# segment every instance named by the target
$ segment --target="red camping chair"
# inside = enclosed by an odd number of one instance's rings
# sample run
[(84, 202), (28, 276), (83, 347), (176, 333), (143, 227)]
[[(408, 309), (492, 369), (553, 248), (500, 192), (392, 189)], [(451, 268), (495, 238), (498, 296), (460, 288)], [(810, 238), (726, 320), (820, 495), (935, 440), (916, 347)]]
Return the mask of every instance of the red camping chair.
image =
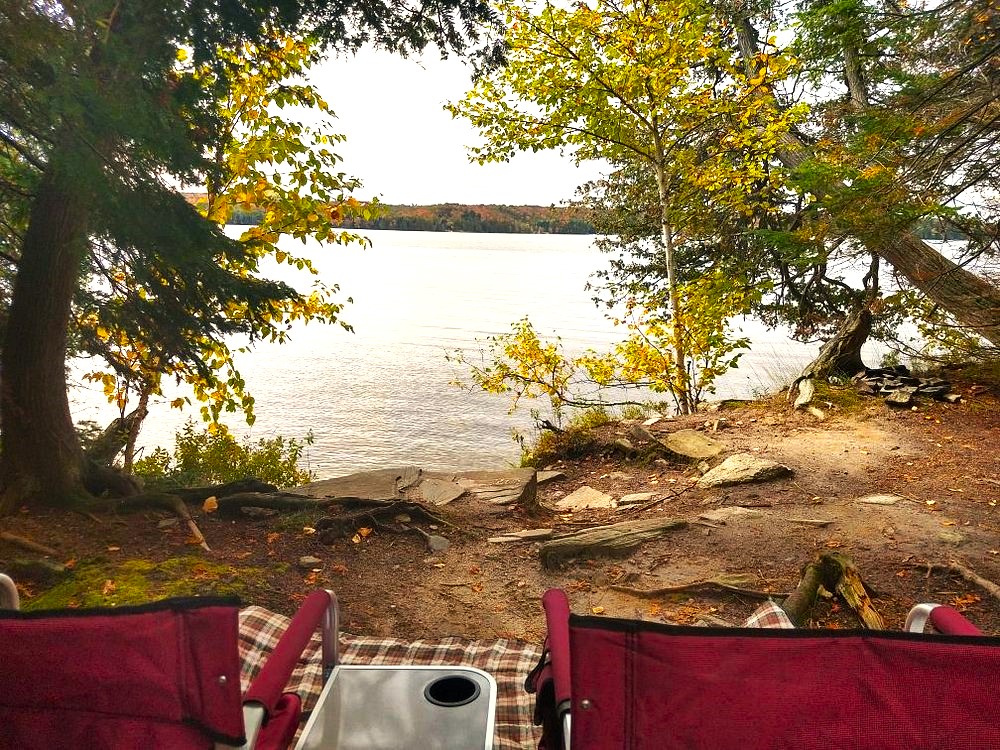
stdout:
[[(647, 622), (570, 614), (568, 599), (561, 590), (549, 590), (542, 599), (548, 624), (544, 656), (525, 686), (536, 695), (535, 720), (544, 727), (540, 747), (550, 750), (731, 749), (908, 750), (938, 748), (1000, 748), (1000, 639), (985, 637), (954, 609), (921, 604), (910, 613), (906, 632), (680, 627)], [(921, 632), (928, 620), (940, 634), (926, 635)]]
[(308, 596), (246, 694), (241, 696), (238, 644), (238, 600), (227, 598), (176, 598), (142, 606), (87, 610), (17, 611), (16, 591), (8, 577), (0, 575), (0, 603), (13, 609), (0, 609), (0, 749), (21, 750), (64, 748), (159, 748), (175, 750), (210, 748), (287, 748), (298, 727), (301, 707), (298, 695), (282, 693), (294, 668), (316, 628), (322, 624), (324, 677), (335, 665), (337, 642), (336, 598), (330, 591), (316, 591)]

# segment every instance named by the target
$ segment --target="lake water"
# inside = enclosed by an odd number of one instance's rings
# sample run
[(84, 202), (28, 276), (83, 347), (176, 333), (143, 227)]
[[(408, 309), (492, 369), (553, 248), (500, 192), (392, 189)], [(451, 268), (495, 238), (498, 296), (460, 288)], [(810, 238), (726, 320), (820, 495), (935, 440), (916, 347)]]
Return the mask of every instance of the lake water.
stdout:
[[(512, 322), (528, 314), (541, 336), (560, 335), (567, 350), (602, 349), (623, 337), (594, 305), (585, 286), (591, 274), (607, 262), (588, 236), (482, 234), (370, 231), (371, 248), (308, 246), (304, 251), (315, 260), (326, 283), (339, 283), (344, 297), (353, 296), (343, 315), (355, 328), (353, 335), (338, 326), (299, 326), (285, 345), (262, 344), (236, 361), (256, 401), (256, 422), (249, 434), (254, 437), (315, 435), (308, 453), (309, 465), (321, 478), (369, 468), (414, 464), (428, 469), (501, 468), (517, 461), (518, 449), (511, 437), (512, 426), (530, 432), (529, 408), (544, 404), (527, 402), (512, 416), (508, 414), (509, 398), (463, 391), (449, 383), (464, 374), (444, 356), (459, 347), (472, 355), (487, 336), (508, 331)], [(811, 359), (818, 348), (790, 341), (783, 331), (769, 331), (753, 320), (738, 323), (755, 344), (736, 369), (719, 380), (717, 397), (745, 397), (773, 388)], [(154, 405), (139, 440), (142, 447), (172, 447), (174, 431), (194, 412), (171, 410), (163, 400)], [(107, 423), (117, 414), (94, 385), (80, 384), (70, 394), (75, 418)], [(303, 277), (286, 266), (268, 266), (264, 272), (302, 286)], [(249, 431), (235, 417), (230, 427), (242, 435)], [(288, 239), (290, 251), (302, 252), (302, 244)], [(79, 363), (72, 371), (82, 373), (87, 364)]]

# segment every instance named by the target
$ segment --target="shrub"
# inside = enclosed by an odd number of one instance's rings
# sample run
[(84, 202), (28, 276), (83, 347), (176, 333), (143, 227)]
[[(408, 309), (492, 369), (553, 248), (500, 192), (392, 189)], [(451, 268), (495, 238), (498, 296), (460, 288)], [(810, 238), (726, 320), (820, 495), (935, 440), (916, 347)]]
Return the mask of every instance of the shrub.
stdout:
[(175, 446), (172, 454), (162, 447), (156, 449), (148, 456), (135, 462), (134, 473), (145, 481), (147, 487), (190, 486), (221, 483), (252, 477), (283, 487), (293, 487), (314, 480), (313, 472), (299, 467), (305, 448), (313, 442), (313, 436), (309, 432), (303, 440), (290, 439), (280, 436), (258, 439), (255, 443), (249, 439), (238, 440), (225, 429), (198, 429), (190, 420), (175, 436)]

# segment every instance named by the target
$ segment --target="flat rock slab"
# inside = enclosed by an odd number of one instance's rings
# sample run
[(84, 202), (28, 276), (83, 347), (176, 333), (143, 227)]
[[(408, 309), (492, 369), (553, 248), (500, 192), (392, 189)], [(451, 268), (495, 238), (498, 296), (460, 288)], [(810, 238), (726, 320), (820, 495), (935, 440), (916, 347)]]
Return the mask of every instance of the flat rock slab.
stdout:
[(720, 443), (695, 430), (685, 429), (670, 433), (661, 441), (671, 453), (693, 460), (704, 460), (713, 458), (723, 452), (724, 446)]
[(562, 480), (567, 478), (564, 472), (555, 470), (537, 471), (537, 483), (539, 486), (553, 482)]
[(350, 497), (372, 500), (394, 500), (402, 498), (402, 491), (417, 482), (422, 475), (419, 467), (410, 466), (361, 472), (310, 483), (298, 488), (298, 492), (314, 497), (329, 497), (333, 498)]
[(501, 471), (480, 471), (462, 472), (454, 474), (454, 480), (458, 485), (467, 490), (478, 499), (497, 505), (508, 505), (521, 502), (526, 503), (534, 503), (537, 486), (535, 469), (526, 468)]
[(720, 464), (709, 471), (697, 481), (697, 486), (703, 488), (721, 487), (747, 483), (767, 481), (784, 477), (792, 474), (792, 470), (782, 464), (745, 453), (740, 453), (728, 457)]
[(660, 537), (670, 530), (684, 528), (688, 525), (685, 520), (668, 518), (651, 518), (595, 527), (555, 538), (542, 543), (539, 553), (542, 564), (548, 567), (563, 559), (580, 555), (604, 554), (608, 555), (627, 554), (644, 542)]
[(884, 506), (890, 506), (895, 505), (905, 499), (897, 495), (891, 494), (876, 494), (858, 498), (855, 502), (862, 504)]
[(416, 492), (422, 500), (430, 504), (439, 506), (447, 504), (455, 500), (465, 494), (466, 488), (453, 481), (430, 477), (422, 480), (416, 488)]
[(543, 541), (551, 538), (553, 534), (553, 529), (549, 528), (540, 528), (538, 529), (530, 529), (514, 532), (510, 532), (499, 536), (488, 538), (488, 543), (509, 543), (531, 541)]
[(555, 503), (555, 509), (562, 511), (571, 511), (595, 509), (610, 509), (614, 507), (613, 496), (585, 485)]
[(505, 505), (521, 501), (534, 503), (537, 473), (532, 468), (497, 471), (439, 472), (428, 472), (413, 466), (362, 472), (315, 482), (302, 486), (296, 491), (313, 497), (332, 498), (357, 498), (376, 501), (387, 501), (407, 499), (441, 506), (469, 492), (478, 499), (494, 504)]

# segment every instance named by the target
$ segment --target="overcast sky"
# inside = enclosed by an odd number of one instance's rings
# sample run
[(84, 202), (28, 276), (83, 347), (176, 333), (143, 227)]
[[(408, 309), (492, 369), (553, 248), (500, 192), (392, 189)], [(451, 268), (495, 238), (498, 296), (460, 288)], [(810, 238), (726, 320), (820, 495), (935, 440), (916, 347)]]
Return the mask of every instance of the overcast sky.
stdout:
[(344, 158), (344, 171), (363, 180), (364, 188), (355, 194), (360, 199), (376, 197), (387, 203), (403, 204), (462, 203), (551, 205), (573, 198), (576, 186), (599, 175), (598, 166), (589, 163), (577, 168), (570, 159), (553, 152), (519, 154), (510, 163), (481, 166), (469, 162), (465, 146), (478, 142), (476, 132), (465, 120), (454, 120), (443, 108), (443, 103), (461, 98), (470, 86), (470, 71), (457, 58), (441, 62), (433, 52), (420, 59), (407, 59), (374, 50), (364, 50), (355, 56), (334, 58), (314, 68), (310, 79), (336, 112), (340, 131), (348, 137), (338, 150)]

